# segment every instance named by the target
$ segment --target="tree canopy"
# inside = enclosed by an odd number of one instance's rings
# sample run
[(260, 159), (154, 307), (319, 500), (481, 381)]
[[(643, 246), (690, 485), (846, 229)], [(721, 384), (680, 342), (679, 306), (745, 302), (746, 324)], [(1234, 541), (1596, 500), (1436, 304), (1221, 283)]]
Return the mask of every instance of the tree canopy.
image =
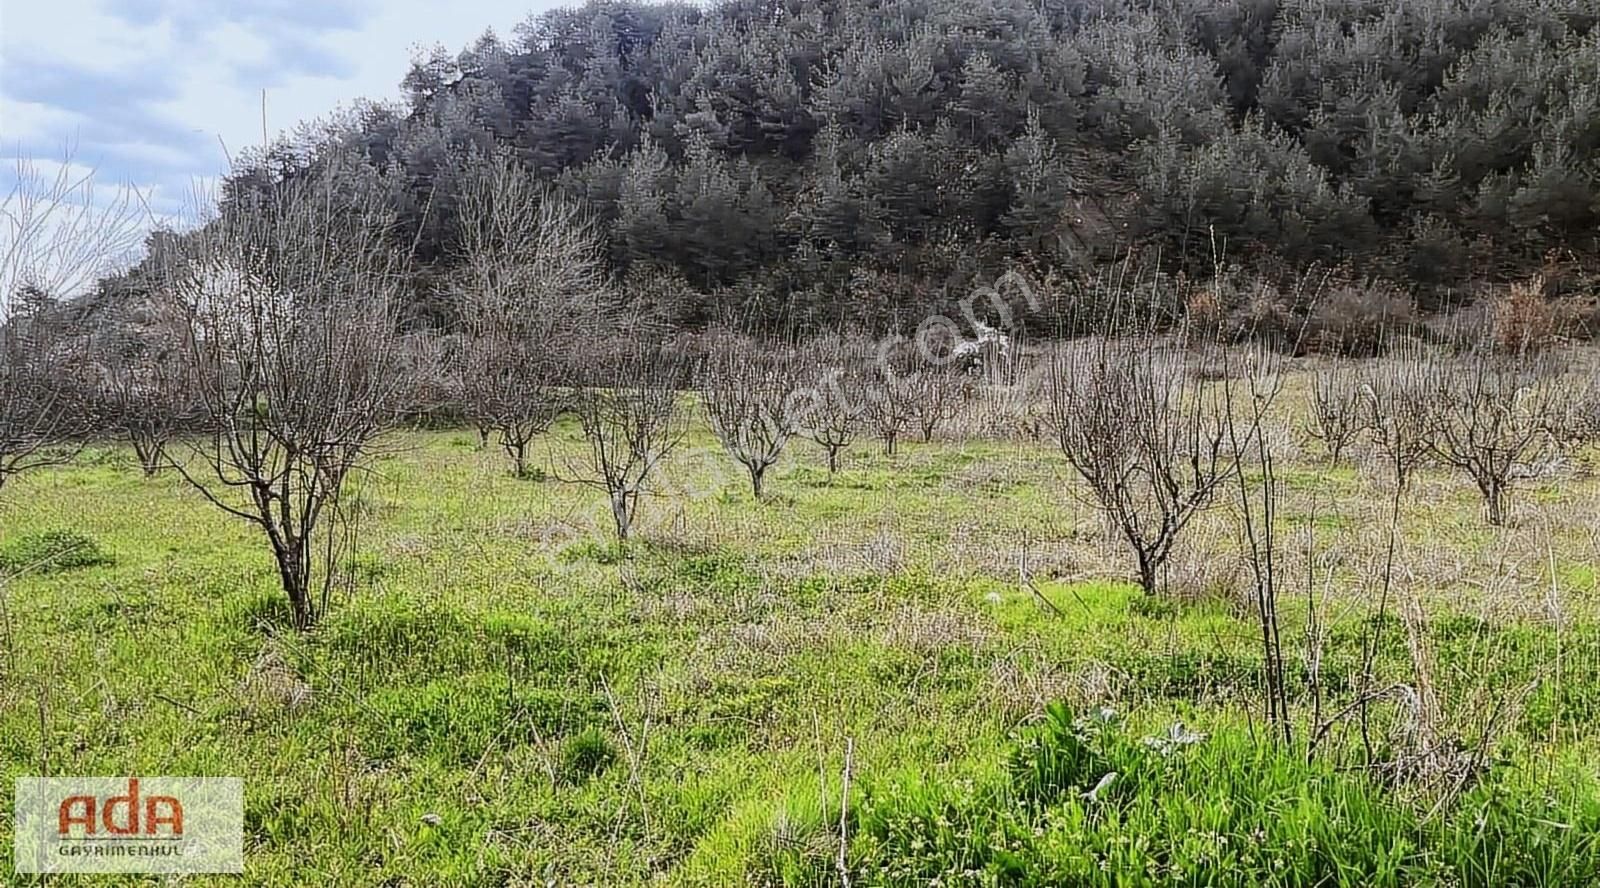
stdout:
[(732, 306), (786, 314), (798, 322), (830, 322), (869, 311), (891, 319), (1011, 260), (1082, 270), (1134, 251), (1168, 270), (1203, 277), (1219, 260), (1268, 270), (1341, 264), (1404, 284), (1426, 302), (1470, 281), (1522, 273), (1554, 248), (1593, 254), (1600, 221), (1600, 10), (1589, 0), (734, 0), (712, 5), (599, 1), (530, 18), (507, 39), (488, 33), (458, 54), (437, 49), (406, 73), (402, 106), (368, 105), (273, 148), (226, 184), (227, 197), (354, 150), (375, 168), (423, 273), (416, 294), (418, 316), (436, 313), (429, 285), (461, 260), (455, 216), (471, 164), (505, 152), (561, 195), (580, 200), (599, 223), (617, 279), (676, 280), (678, 322), (701, 323)]

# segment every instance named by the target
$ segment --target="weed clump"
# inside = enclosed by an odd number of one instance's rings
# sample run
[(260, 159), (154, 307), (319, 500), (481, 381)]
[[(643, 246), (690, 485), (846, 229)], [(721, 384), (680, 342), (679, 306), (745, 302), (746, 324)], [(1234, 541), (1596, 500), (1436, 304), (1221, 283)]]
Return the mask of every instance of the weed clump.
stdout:
[(616, 751), (610, 740), (597, 728), (591, 727), (569, 737), (563, 742), (560, 752), (560, 774), (569, 783), (580, 784), (606, 770), (616, 760)]
[(1107, 709), (1080, 716), (1055, 703), (1043, 723), (1022, 733), (1001, 766), (964, 779), (909, 777), (866, 783), (853, 815), (852, 867), (865, 885), (975, 884), (1062, 885), (1165, 884), (1247, 885), (1594, 884), (1600, 876), (1600, 813), (1592, 781), (1561, 794), (1542, 794), (1512, 785), (1515, 777), (1493, 773), (1433, 817), (1427, 804), (1387, 790), (1367, 777), (1306, 756), (1304, 748), (1264, 743), (1229, 725), (1208, 736), (1177, 723), (1144, 737)]
[(114, 560), (92, 537), (69, 529), (59, 529), (22, 537), (0, 548), (0, 574), (15, 575), (28, 572), (45, 574), (113, 564)]

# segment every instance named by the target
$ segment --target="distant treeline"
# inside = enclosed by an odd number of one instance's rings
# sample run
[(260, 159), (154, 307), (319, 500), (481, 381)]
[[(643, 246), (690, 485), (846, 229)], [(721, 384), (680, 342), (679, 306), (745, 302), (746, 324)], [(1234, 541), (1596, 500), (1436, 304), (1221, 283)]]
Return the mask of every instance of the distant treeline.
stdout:
[(1600, 6), (1586, 0), (734, 0), (709, 6), (601, 1), (532, 18), (508, 40), (487, 35), (456, 56), (439, 49), (405, 75), (406, 106), (366, 105), (260, 154), (224, 184), (224, 201), (314, 165), (333, 152), (357, 152), (373, 165), (423, 272), (416, 285), (417, 318), (447, 313), (433, 286), (458, 260), (460, 183), (475, 160), (502, 150), (592, 212), (623, 294), (645, 292), (667, 323), (698, 326), (730, 311), (790, 324), (913, 322), (1012, 264), (1073, 276), (1134, 255), (1142, 267), (1206, 280), (1219, 262), (1284, 282), (1311, 266), (1341, 268), (1350, 280), (1387, 280), (1428, 310), (1475, 282), (1519, 279), (1556, 256), (1581, 261), (1596, 253), (1600, 207)]

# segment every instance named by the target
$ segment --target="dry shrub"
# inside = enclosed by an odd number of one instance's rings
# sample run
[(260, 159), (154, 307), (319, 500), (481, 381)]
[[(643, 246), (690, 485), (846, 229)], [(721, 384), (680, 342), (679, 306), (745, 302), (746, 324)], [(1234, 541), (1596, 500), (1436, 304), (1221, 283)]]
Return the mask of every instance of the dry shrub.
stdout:
[(1077, 708), (1086, 710), (1118, 705), (1127, 698), (1127, 674), (1099, 660), (1090, 660), (1075, 668), (1053, 662), (1047, 654), (1033, 647), (1024, 647), (990, 662), (987, 679), (992, 698), (1009, 721), (1029, 721), (1042, 716), (1050, 703), (1065, 700)]
[(1561, 313), (1556, 305), (1545, 298), (1545, 279), (1541, 273), (1524, 282), (1516, 283), (1492, 296), (1488, 309), (1490, 332), (1496, 350), (1511, 352), (1537, 351), (1552, 345), (1561, 334), (1563, 325)]
[(1232, 304), (1236, 306), (1229, 313), (1227, 324), (1228, 338), (1234, 341), (1250, 340), (1287, 345), (1294, 339), (1301, 325), (1296, 319), (1293, 300), (1269, 282), (1258, 280), (1248, 284), (1248, 290), (1238, 291), (1222, 299), (1223, 305)]
[(1014, 385), (979, 384), (973, 387), (971, 397), (963, 400), (946, 425), (948, 436), (957, 440), (1038, 441), (1042, 439), (1044, 410), (1037, 391), (1025, 378)]
[(1305, 350), (1314, 353), (1367, 357), (1381, 354), (1390, 336), (1413, 326), (1416, 320), (1415, 304), (1410, 297), (1385, 284), (1375, 282), (1366, 285), (1344, 284), (1333, 288), (1312, 308), (1305, 330)]
[(1216, 339), (1220, 335), (1225, 319), (1225, 307), (1222, 298), (1214, 288), (1204, 288), (1190, 291), (1184, 298), (1184, 310), (1186, 333), (1192, 338), (1203, 341)]
[(1190, 601), (1214, 600), (1229, 601), (1238, 598), (1244, 589), (1246, 566), (1238, 553), (1225, 543), (1223, 528), (1219, 525), (1202, 524), (1197, 526), (1192, 537), (1176, 548), (1168, 562), (1166, 580), (1168, 593), (1172, 598)]

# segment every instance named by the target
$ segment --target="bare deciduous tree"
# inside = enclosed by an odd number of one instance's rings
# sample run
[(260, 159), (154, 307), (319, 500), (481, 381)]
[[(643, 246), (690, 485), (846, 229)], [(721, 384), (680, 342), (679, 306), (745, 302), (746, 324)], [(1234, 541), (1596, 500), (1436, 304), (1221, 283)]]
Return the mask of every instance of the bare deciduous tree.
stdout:
[(1318, 369), (1311, 379), (1310, 405), (1311, 413), (1308, 433), (1323, 444), (1331, 462), (1338, 463), (1348, 447), (1365, 427), (1367, 412), (1359, 382), (1352, 373), (1341, 367)]
[(677, 387), (683, 375), (684, 363), (680, 357), (656, 344), (633, 339), (616, 344), (596, 365), (573, 399), (587, 445), (586, 462), (566, 479), (605, 490), (619, 540), (629, 540), (639, 500), (649, 478), (686, 435), (685, 415), (678, 405)]
[(527, 450), (535, 438), (547, 431), (566, 406), (565, 398), (555, 384), (558, 372), (554, 356), (536, 341), (502, 331), (482, 330), (466, 339), (463, 346), (463, 389), (466, 395), (465, 408), (469, 419), (479, 430), (481, 444), (487, 444), (489, 433), (497, 433), (502, 447), (511, 461), (514, 475), (521, 477), (527, 474)]
[(960, 401), (965, 379), (950, 366), (937, 366), (931, 363), (925, 363), (907, 379), (912, 389), (910, 401), (915, 424), (924, 443), (930, 442), (938, 428), (953, 415)]
[(885, 454), (892, 456), (896, 453), (899, 440), (917, 420), (917, 360), (908, 348), (881, 348), (875, 356), (876, 366), (868, 384), (862, 412), (868, 425), (884, 444)]
[(174, 436), (194, 425), (197, 411), (184, 361), (182, 325), (159, 303), (141, 273), (139, 285), (120, 293), (121, 302), (109, 307), (93, 329), (93, 355), (99, 383), (98, 399), (103, 415), (102, 429), (122, 435), (130, 444), (145, 475), (152, 476), (167, 464), (167, 449)]
[(1234, 367), (1225, 368), (1220, 384), (1228, 405), (1220, 420), (1227, 433), (1228, 450), (1249, 462), (1251, 471), (1235, 470), (1231, 474), (1236, 483), (1238, 515), (1245, 557), (1254, 579), (1252, 600), (1262, 643), (1266, 719), (1286, 745), (1293, 736), (1286, 677), (1287, 668), (1278, 609), (1282, 580), (1278, 566), (1280, 550), (1278, 520), (1281, 496), (1277, 472), (1277, 456), (1268, 427), (1272, 408), (1283, 388), (1282, 360), (1277, 353), (1257, 345), (1242, 352), (1235, 363), (1241, 380), (1234, 382)]
[(532, 174), (503, 154), (471, 166), (461, 200), (461, 246), (464, 261), (455, 285), (463, 338), (462, 382), (467, 418), (478, 427), (483, 444), (491, 431), (497, 432), (518, 476), (526, 473), (528, 447), (534, 438), (546, 431), (567, 405), (559, 386), (572, 349), (582, 336), (594, 336), (606, 312), (610, 290), (597, 233), (576, 208), (550, 192)]
[(789, 345), (779, 342), (762, 342), (726, 333), (715, 338), (712, 351), (700, 368), (700, 393), (703, 408), (711, 428), (730, 455), (746, 469), (755, 498), (763, 497), (765, 473), (778, 461), (801, 420), (798, 409), (799, 369), (797, 356)]
[(1366, 414), (1364, 426), (1398, 495), (1406, 490), (1414, 473), (1429, 457), (1432, 416), (1426, 389), (1426, 359), (1418, 346), (1397, 346), (1387, 357), (1369, 362), (1360, 370), (1361, 388)]
[(1425, 443), (1438, 462), (1469, 475), (1483, 497), (1487, 521), (1496, 527), (1505, 524), (1508, 495), (1520, 476), (1553, 452), (1557, 443), (1551, 429), (1558, 424), (1563, 402), (1569, 394), (1559, 383), (1558, 370), (1547, 357), (1532, 352), (1498, 353), (1482, 347), (1456, 359), (1436, 358), (1426, 366), (1424, 401), (1430, 416)]
[(349, 519), (342, 506), (346, 482), (368, 457), (374, 441), (404, 406), (406, 387), (393, 316), (393, 297), (404, 273), (403, 260), (386, 242), (392, 218), (378, 206), (375, 173), (354, 161), (334, 160), (327, 168), (292, 179), (268, 181), (223, 203), (217, 217), (196, 233), (188, 257), (171, 265), (167, 290), (184, 322), (184, 355), (203, 417), (203, 432), (193, 440), (197, 466), (179, 460), (174, 463), (189, 483), (214, 505), (259, 527), (270, 545), (295, 627), (308, 628), (326, 608), (337, 561), (349, 545)]
[(1223, 421), (1227, 408), (1221, 384), (1203, 379), (1186, 384), (1182, 361), (1145, 339), (1098, 339), (1061, 348), (1049, 359), (1049, 424), (1070, 464), (1088, 486), (1093, 499), (1134, 552), (1141, 587), (1149, 594), (1158, 590), (1160, 573), (1182, 531), (1199, 512), (1209, 506), (1217, 489), (1238, 469)]
[(830, 476), (838, 471), (840, 454), (852, 444), (863, 428), (869, 385), (868, 357), (870, 350), (865, 341), (835, 336), (813, 341), (804, 352), (813, 376), (805, 398), (797, 404), (802, 429), (807, 436), (825, 450)]
[(59, 311), (59, 301), (83, 293), (139, 245), (142, 217), (132, 192), (124, 187), (109, 194), (96, 188), (94, 172), (76, 164), (70, 152), (58, 161), (39, 162), (19, 157), (10, 175), (10, 186), (0, 201), (0, 487), (19, 472), (66, 461), (92, 427), (92, 381), (83, 332)]
[(82, 294), (136, 250), (143, 235), (144, 216), (131, 189), (119, 188), (110, 193), (96, 187), (95, 172), (77, 164), (70, 152), (57, 161), (42, 162), (19, 157), (12, 171), (10, 189), (0, 201), (0, 320), (24, 289), (55, 299)]
[(85, 350), (81, 337), (52, 316), (53, 305), (31, 289), (21, 294), (7, 319), (0, 326), (0, 488), (21, 472), (69, 462), (94, 426), (93, 403), (83, 358)]

